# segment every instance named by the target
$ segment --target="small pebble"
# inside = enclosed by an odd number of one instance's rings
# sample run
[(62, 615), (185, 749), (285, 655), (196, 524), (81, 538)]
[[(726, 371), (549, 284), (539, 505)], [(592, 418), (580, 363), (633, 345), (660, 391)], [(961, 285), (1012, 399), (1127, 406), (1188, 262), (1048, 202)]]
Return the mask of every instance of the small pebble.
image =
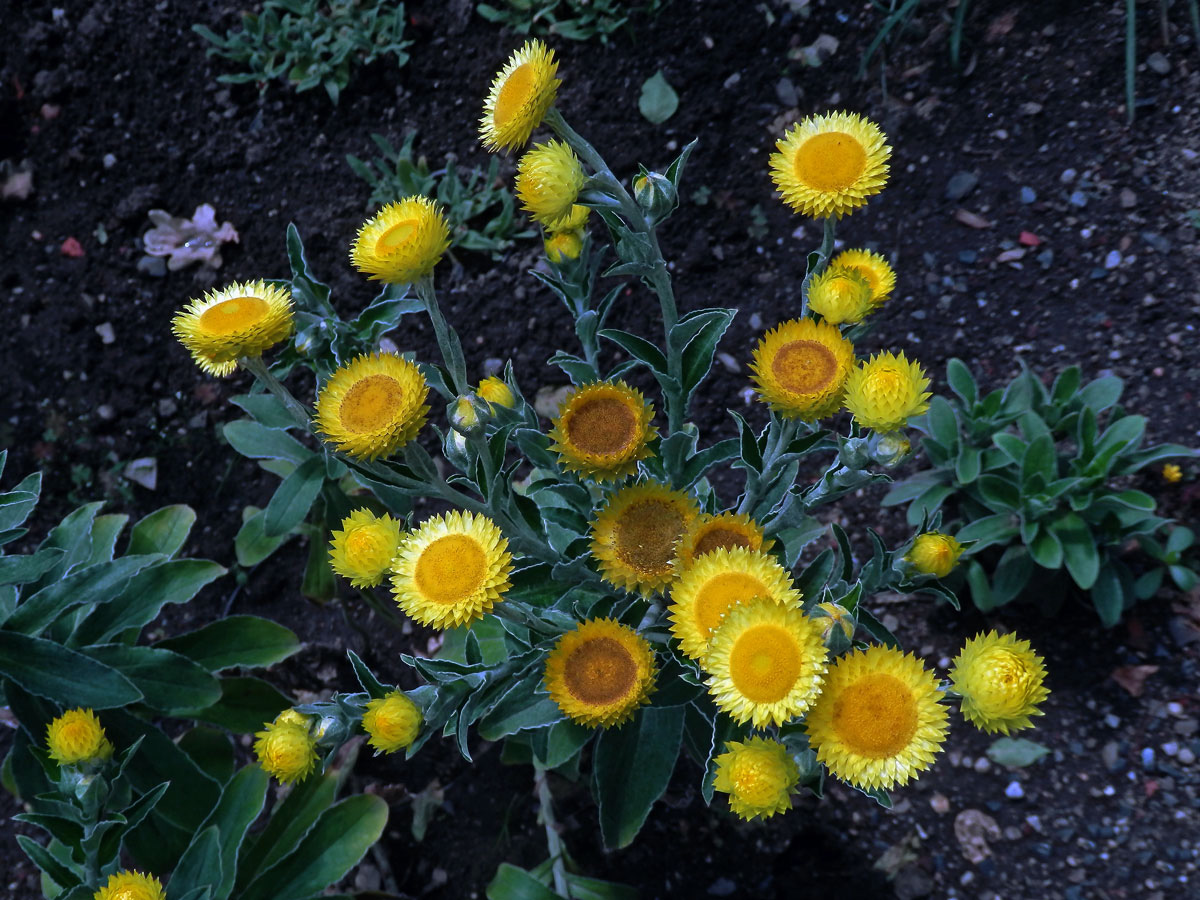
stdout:
[(1061, 183), (1065, 184), (1069, 184), (1073, 182), (1077, 176), (1077, 172), (1074, 168), (1069, 168), (1064, 170), (1060, 176)]
[(1149, 55), (1146, 60), (1147, 66), (1158, 75), (1165, 75), (1169, 73), (1171, 69), (1171, 64), (1167, 58), (1160, 52), (1154, 52)]
[(1104, 265), (1106, 269), (1114, 269), (1120, 265), (1122, 260), (1121, 252), (1117, 250), (1113, 250), (1106, 255)]
[(1013, 780), (1005, 789), (1005, 796), (1010, 799), (1020, 799), (1024, 796), (1024, 792), (1020, 782)]
[(950, 803), (947, 797), (940, 793), (935, 792), (930, 800), (930, 806), (938, 815), (943, 815), (949, 812), (950, 808)]
[(102, 343), (107, 345), (115, 342), (116, 338), (112, 324), (107, 321), (95, 327), (95, 332), (100, 336)]
[(1161, 748), (1164, 754), (1169, 757), (1174, 757), (1178, 754), (1180, 747), (1178, 743), (1173, 741), (1162, 744)]
[(1196, 757), (1193, 751), (1187, 747), (1181, 747), (1178, 753), (1177, 760), (1184, 765), (1190, 765), (1194, 763), (1196, 759)]
[(486, 358), (482, 364), (482, 370), (485, 378), (500, 374), (504, 368), (504, 361), (498, 358)]
[(976, 760), (973, 768), (977, 772), (983, 773), (989, 771), (991, 764), (989, 759), (985, 756), (981, 756)]
[(972, 191), (978, 183), (978, 176), (971, 172), (961, 171), (951, 177), (944, 192), (947, 200), (960, 200)]
[(1143, 748), (1140, 755), (1143, 767), (1149, 768), (1154, 765), (1155, 757), (1155, 753), (1153, 748)]
[(1070, 204), (1076, 207), (1081, 208), (1086, 207), (1088, 200), (1085, 194), (1081, 191), (1072, 191), (1069, 197)]
[(96, 411), (98, 416), (105, 421), (111, 421), (115, 416), (115, 412), (112, 406), (108, 404), (101, 404)]
[(1020, 199), (1023, 204), (1030, 204), (1036, 201), (1037, 195), (1033, 189), (1029, 187), (1022, 187), (1020, 191)]
[(117, 158), (111, 153), (103, 155), (102, 162), (104, 169), (111, 169), (117, 164)]
[(1175, 716), (1177, 717), (1183, 714), (1183, 705), (1177, 701), (1172, 701), (1168, 703), (1166, 708), (1169, 715)]
[(1114, 729), (1118, 728), (1120, 724), (1120, 718), (1114, 714), (1110, 713), (1104, 717), (1104, 721), (1107, 726)]

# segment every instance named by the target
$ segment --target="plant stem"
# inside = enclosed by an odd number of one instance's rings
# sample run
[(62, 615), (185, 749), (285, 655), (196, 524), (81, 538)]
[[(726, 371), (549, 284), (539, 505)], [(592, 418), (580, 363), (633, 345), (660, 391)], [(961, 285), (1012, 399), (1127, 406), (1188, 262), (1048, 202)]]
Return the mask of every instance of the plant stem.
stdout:
[(570, 886), (567, 880), (563, 856), (564, 850), (562, 841), (558, 832), (552, 804), (553, 798), (547, 779), (545, 768), (535, 762), (535, 783), (539, 800), (540, 816), (546, 832), (547, 843), (552, 866), (554, 889), (562, 898), (571, 898)]
[(836, 218), (831, 216), (823, 219), (823, 237), (822, 242), (817, 252), (819, 258), (814, 266), (807, 271), (801, 285), (801, 302), (800, 319), (807, 315), (810, 281), (825, 268), (832, 256), (835, 243)]
[(451, 388), (460, 396), (468, 392), (465, 358), (458, 335), (445, 319), (440, 310), (433, 284), (432, 275), (426, 275), (417, 281), (416, 286), (417, 293), (424, 304), (433, 326), (440, 351), (452, 381)]
[(312, 431), (311, 414), (271, 372), (260, 355), (253, 357), (244, 357), (239, 360), (240, 364), (253, 374), (268, 390), (282, 402), (295, 421), (296, 425), (308, 432)]
[(737, 511), (741, 514), (753, 515), (753, 511), (760, 499), (764, 488), (772, 479), (772, 470), (785, 453), (795, 436), (799, 425), (799, 420), (791, 418), (780, 418), (772, 414), (768, 429), (768, 442), (763, 457), (763, 465), (761, 475), (748, 470), (748, 475), (746, 489)]

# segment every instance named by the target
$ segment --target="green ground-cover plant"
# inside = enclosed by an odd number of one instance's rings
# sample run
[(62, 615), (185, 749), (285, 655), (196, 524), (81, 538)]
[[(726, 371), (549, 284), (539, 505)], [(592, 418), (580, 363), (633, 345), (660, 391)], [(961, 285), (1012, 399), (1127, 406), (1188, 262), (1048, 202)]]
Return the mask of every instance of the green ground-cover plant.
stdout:
[[(925, 435), (921, 443), (931, 467), (893, 486), (884, 505), (908, 504), (908, 520), (914, 523), (946, 506), (960, 526), (957, 538), (973, 542), (965, 572), (974, 603), (987, 611), (1016, 599), (1035, 580), (1039, 597), (1047, 604), (1060, 601), (1069, 582), (1088, 592), (1103, 623), (1113, 625), (1136, 600), (1153, 595), (1162, 581), (1162, 568), (1139, 575), (1123, 556), (1128, 540), (1137, 539), (1164, 563), (1179, 587), (1194, 582), (1179, 554), (1191, 540), (1188, 529), (1176, 529), (1163, 548), (1155, 538), (1169, 523), (1155, 514), (1156, 500), (1147, 493), (1128, 487), (1126, 477), (1163, 460), (1195, 457), (1195, 451), (1177, 444), (1143, 446), (1145, 418), (1127, 413), (1119, 404), (1124, 382), (1111, 374), (1083, 385), (1079, 367), (1067, 367), (1049, 388), (1028, 368), (1006, 386), (984, 395), (966, 364), (952, 358), (946, 371), (953, 398), (934, 397), (920, 429)], [(1034, 575), (1041, 569), (1053, 573), (1050, 581)]]
[(451, 227), (451, 248), (490, 253), (493, 259), (499, 259), (516, 241), (533, 237), (534, 231), (522, 230), (516, 216), (512, 194), (499, 175), (499, 161), (493, 158), (486, 170), (476, 167), (462, 172), (453, 157), (448, 157), (441, 169), (431, 170), (425, 156), (414, 157), (413, 144), (417, 133), (410, 130), (398, 150), (384, 135), (371, 135), (382, 158), (365, 161), (354, 155), (347, 155), (347, 164), (373, 189), (367, 207), (378, 207), (415, 195), (436, 199), (445, 211)]
[(391, 55), (401, 68), (409, 59), (406, 49), (412, 42), (404, 39), (405, 5), (391, 0), (264, 0), (261, 13), (243, 13), (240, 29), (231, 29), (223, 38), (204, 25), (195, 23), (193, 30), (211, 43), (207, 53), (223, 57), (239, 65), (244, 71), (219, 76), (218, 80), (227, 83), (259, 82), (261, 89), (276, 78), (283, 77), (299, 92), (322, 86), (335, 105), (351, 78), (354, 68)]
[(584, 41), (598, 37), (600, 41), (606, 43), (610, 35), (622, 27), (633, 13), (657, 14), (666, 4), (666, 0), (643, 0), (639, 2), (628, 0), (497, 0), (495, 4), (479, 3), (476, 7), (478, 14), (490, 21), (502, 24), (517, 34), (528, 35), (553, 35), (571, 40)]
[[(264, 828), (246, 837), (265, 805), (267, 777), (257, 765), (235, 772), (235, 751), (228, 732), (251, 732), (292, 704), (269, 683), (239, 670), (275, 664), (300, 648), (293, 632), (255, 616), (231, 615), (189, 632), (141, 644), (141, 634), (167, 604), (186, 603), (225, 570), (214, 562), (180, 556), (196, 517), (187, 506), (166, 506), (132, 525), (122, 553), (117, 550), (128, 516), (102, 513), (95, 502), (70, 512), (31, 552), (0, 554), (0, 686), (19, 727), (3, 767), (3, 785), (27, 806), (20, 819), (47, 832), (46, 844), (21, 836), (21, 846), (42, 871), (48, 896), (90, 900), (127, 851), (140, 866), (163, 873), (173, 870), (171, 897), (293, 898), (315, 894), (350, 868), (377, 837), (387, 812), (375, 798), (351, 798), (331, 808), (339, 775), (313, 779), (285, 800)], [(26, 539), (24, 523), (38, 503), (42, 476), (34, 473), (0, 496), (0, 546)], [(82, 718), (84, 706), (103, 736), (104, 751), (78, 757), (69, 752), (78, 739), (48, 740), (52, 723), (65, 717)], [(194, 722), (176, 741), (154, 723), (161, 718)], [(331, 848), (320, 867), (311, 867), (314, 848)]]

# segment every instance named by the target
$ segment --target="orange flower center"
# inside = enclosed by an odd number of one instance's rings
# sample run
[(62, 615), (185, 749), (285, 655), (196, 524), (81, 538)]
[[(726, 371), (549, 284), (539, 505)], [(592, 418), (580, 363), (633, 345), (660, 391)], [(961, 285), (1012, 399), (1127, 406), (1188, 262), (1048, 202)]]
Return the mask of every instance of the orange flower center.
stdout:
[(222, 336), (232, 334), (254, 326), (267, 316), (270, 308), (268, 303), (260, 298), (247, 296), (225, 300), (209, 308), (202, 313), (199, 320), (200, 328), (209, 334)]
[(729, 656), (729, 671), (731, 679), (740, 693), (753, 703), (774, 703), (784, 699), (792, 690), (801, 672), (802, 661), (795, 637), (784, 628), (773, 624), (761, 624), (746, 629), (736, 640)]
[(527, 101), (534, 87), (536, 74), (535, 67), (530, 63), (524, 63), (511, 72), (500, 89), (494, 108), (493, 119), (495, 126), (502, 128), (518, 114)]
[(740, 572), (726, 572), (709, 579), (697, 593), (695, 604), (695, 619), (701, 630), (707, 635), (711, 635), (725, 613), (737, 604), (768, 594), (766, 586), (758, 579)]
[(821, 343), (813, 340), (798, 340), (782, 345), (771, 360), (771, 371), (782, 387), (795, 394), (808, 395), (817, 393), (829, 387), (834, 381), (837, 370), (837, 360), (832, 351)]
[(673, 504), (659, 500), (646, 500), (632, 505), (621, 514), (615, 526), (615, 552), (620, 559), (631, 567), (645, 573), (660, 574), (670, 571), (673, 563), (675, 545), (684, 531), (685, 521), (683, 514)]
[(575, 698), (583, 703), (600, 706), (610, 704), (628, 696), (635, 684), (637, 675), (637, 665), (630, 651), (617, 640), (607, 637), (597, 637), (586, 640), (570, 653), (564, 664), (563, 676), (568, 690)]
[(867, 159), (865, 149), (853, 136), (839, 132), (830, 132), (813, 135), (796, 149), (793, 166), (797, 178), (810, 187), (822, 191), (842, 191), (852, 186), (863, 173)]
[(375, 253), (381, 256), (387, 256), (410, 241), (420, 226), (416, 219), (407, 219), (396, 223), (383, 232), (376, 240)]
[(361, 433), (378, 431), (390, 425), (401, 408), (405, 391), (395, 378), (382, 374), (374, 374), (355, 382), (346, 393), (339, 408), (339, 420), (348, 431)]
[(694, 556), (698, 557), (722, 548), (729, 549), (740, 547), (748, 549), (752, 547), (750, 539), (746, 534), (739, 530), (721, 527), (715, 527), (704, 532), (695, 543)]
[(634, 413), (627, 404), (614, 397), (598, 397), (585, 403), (573, 411), (565, 425), (570, 442), (581, 451), (599, 456), (610, 456), (628, 449), (635, 440), (638, 422)]
[(421, 593), (435, 602), (450, 605), (461, 602), (474, 593), (483, 582), (486, 571), (486, 555), (476, 540), (466, 535), (452, 534), (435, 540), (422, 551), (415, 568), (414, 579)]
[(906, 748), (916, 731), (918, 723), (918, 709), (916, 700), (910, 688), (892, 675), (884, 673), (871, 673), (861, 677), (839, 695), (834, 703), (832, 725), (839, 738), (857, 754), (876, 759), (888, 758), (896, 755)]

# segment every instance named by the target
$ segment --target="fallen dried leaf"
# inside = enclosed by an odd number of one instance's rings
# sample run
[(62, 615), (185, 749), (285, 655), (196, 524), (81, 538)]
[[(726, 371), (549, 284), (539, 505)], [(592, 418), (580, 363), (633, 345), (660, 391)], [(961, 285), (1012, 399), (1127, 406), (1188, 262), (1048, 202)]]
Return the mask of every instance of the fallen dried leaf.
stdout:
[(967, 809), (957, 815), (954, 825), (954, 831), (964, 857), (974, 865), (991, 855), (991, 851), (987, 842), (1001, 839), (1003, 833), (994, 818), (977, 809)]
[(977, 214), (962, 208), (958, 208), (954, 214), (954, 219), (960, 223), (972, 228), (981, 229), (985, 229), (993, 227), (993, 223)]
[(1110, 677), (1133, 697), (1140, 697), (1144, 690), (1144, 684), (1147, 678), (1158, 671), (1159, 667), (1155, 665), (1136, 665), (1119, 667), (1110, 672)]
[(882, 872), (889, 878), (893, 878), (898, 871), (907, 865), (916, 861), (920, 857), (916, 851), (920, 848), (920, 840), (916, 833), (912, 832), (890, 847), (874, 862), (873, 868)]

